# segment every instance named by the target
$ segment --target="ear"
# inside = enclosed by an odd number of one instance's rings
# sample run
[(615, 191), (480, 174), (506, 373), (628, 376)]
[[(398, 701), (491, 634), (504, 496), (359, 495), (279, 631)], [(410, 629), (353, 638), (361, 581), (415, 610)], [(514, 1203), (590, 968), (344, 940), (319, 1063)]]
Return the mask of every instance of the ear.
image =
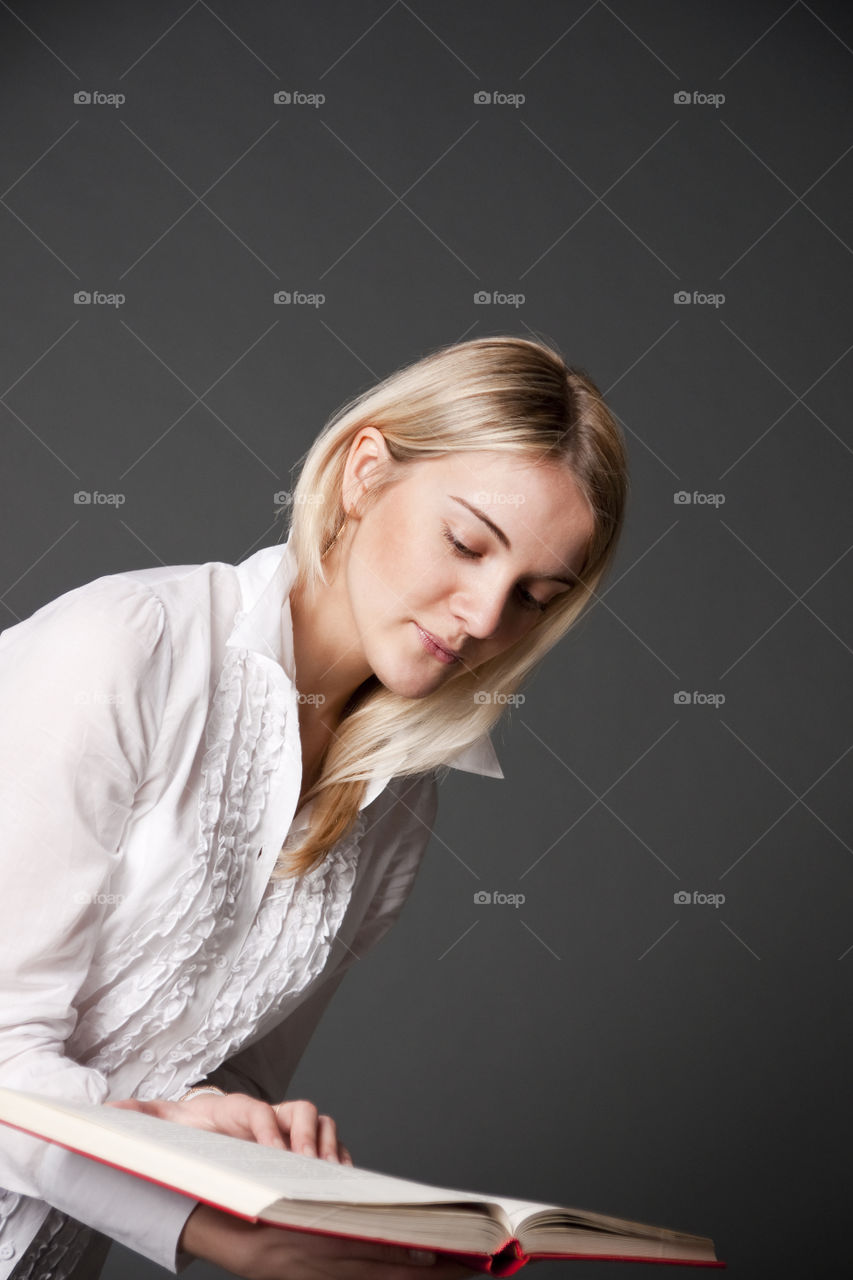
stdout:
[(383, 435), (376, 427), (367, 426), (360, 429), (352, 440), (348, 453), (343, 476), (341, 497), (344, 510), (348, 518), (359, 519), (357, 507), (361, 498), (370, 486), (372, 474), (381, 466), (391, 458)]

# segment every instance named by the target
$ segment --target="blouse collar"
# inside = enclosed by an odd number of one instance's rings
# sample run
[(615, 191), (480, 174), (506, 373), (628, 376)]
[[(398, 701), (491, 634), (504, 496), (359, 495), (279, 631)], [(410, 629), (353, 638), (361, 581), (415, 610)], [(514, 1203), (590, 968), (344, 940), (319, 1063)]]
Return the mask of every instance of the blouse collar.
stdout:
[[(289, 537), (285, 543), (262, 548), (236, 566), (246, 609), (238, 614), (226, 644), (259, 652), (283, 668), (291, 684), (295, 684), (292, 623), (289, 596), (296, 574), (296, 564)], [(504, 776), (489, 734), (485, 732), (472, 743), (443, 762), (450, 767), (500, 779)], [(390, 777), (369, 779), (361, 807), (365, 806), (383, 790)]]

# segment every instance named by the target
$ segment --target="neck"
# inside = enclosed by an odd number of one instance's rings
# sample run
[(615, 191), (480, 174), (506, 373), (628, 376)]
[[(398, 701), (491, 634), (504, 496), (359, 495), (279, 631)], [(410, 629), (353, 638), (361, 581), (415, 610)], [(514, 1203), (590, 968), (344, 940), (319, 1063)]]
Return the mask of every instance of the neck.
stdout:
[[(295, 585), (290, 594), (295, 666), (298, 692), (304, 697), (312, 697), (312, 702), (300, 704), (300, 714), (308, 710), (329, 727), (335, 726), (356, 690), (373, 674), (359, 645), (351, 642), (355, 630), (343, 575), (337, 560), (327, 567), (328, 585), (319, 582), (310, 594)], [(337, 546), (326, 559), (331, 560)]]

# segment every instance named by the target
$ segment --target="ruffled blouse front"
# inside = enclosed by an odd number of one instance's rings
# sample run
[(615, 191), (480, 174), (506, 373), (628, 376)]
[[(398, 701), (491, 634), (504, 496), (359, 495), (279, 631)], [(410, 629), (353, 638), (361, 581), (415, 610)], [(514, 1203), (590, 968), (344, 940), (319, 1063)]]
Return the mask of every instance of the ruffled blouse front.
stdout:
[[(398, 915), (415, 879), (435, 812), (435, 777), (413, 779), (371, 779), (355, 824), (311, 872), (284, 880), (270, 878), (283, 843), (305, 826), (308, 810), (296, 815), (302, 773), (297, 693), (280, 632), (294, 566), (287, 546), (260, 550), (240, 565), (168, 566), (113, 575), (76, 588), (0, 635), (0, 882), (0, 1084), (94, 1104), (123, 1097), (174, 1099), (215, 1070), (234, 1088), (281, 1100), (307, 1040), (348, 964), (376, 943)], [(4, 1127), (0, 1137), (0, 1279), (65, 1280), (97, 1230), (176, 1271), (175, 1242), (194, 1203), (183, 1196)], [(494, 775), (496, 762), (489, 742), (458, 767)]]

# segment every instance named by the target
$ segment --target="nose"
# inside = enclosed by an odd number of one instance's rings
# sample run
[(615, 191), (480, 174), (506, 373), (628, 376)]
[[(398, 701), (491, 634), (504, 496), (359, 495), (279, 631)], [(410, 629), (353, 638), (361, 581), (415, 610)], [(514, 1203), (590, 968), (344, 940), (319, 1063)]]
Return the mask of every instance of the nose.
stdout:
[(467, 633), (473, 638), (483, 640), (492, 638), (500, 628), (504, 613), (505, 603), (504, 593), (484, 583), (476, 588), (472, 587), (458, 597), (455, 612), (462, 622)]

